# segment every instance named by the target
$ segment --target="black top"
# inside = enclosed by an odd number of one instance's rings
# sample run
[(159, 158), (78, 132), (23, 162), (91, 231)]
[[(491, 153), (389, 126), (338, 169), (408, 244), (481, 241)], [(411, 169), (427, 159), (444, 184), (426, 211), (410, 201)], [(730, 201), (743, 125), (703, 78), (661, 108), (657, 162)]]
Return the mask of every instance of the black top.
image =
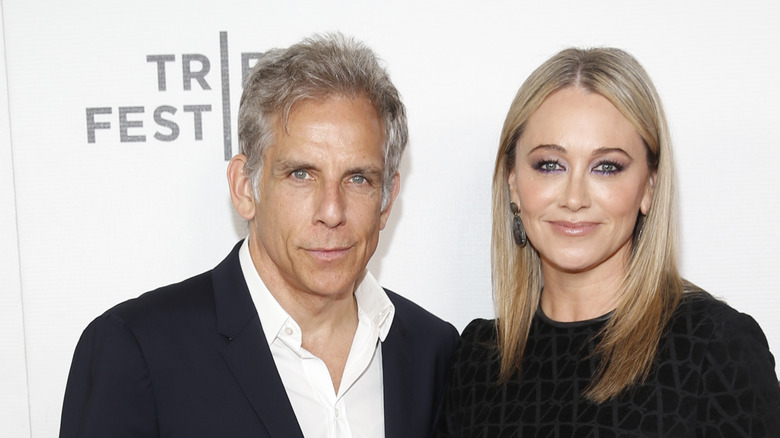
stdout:
[(591, 437), (595, 438), (616, 437), (780, 437), (780, 390), (774, 368), (775, 364), (762, 331), (750, 316), (740, 313), (704, 292), (686, 293), (662, 338), (657, 358), (645, 383), (626, 391), (616, 399), (597, 405), (580, 396), (598, 368), (598, 361), (589, 356), (598, 340), (597, 335), (610, 316), (574, 323), (554, 322), (538, 311), (533, 320), (523, 359), (522, 374), (501, 385), (497, 384), (500, 367), (496, 346), (496, 331), (494, 321), (477, 319), (471, 322), (465, 330), (455, 355), (438, 434), (443, 437)]

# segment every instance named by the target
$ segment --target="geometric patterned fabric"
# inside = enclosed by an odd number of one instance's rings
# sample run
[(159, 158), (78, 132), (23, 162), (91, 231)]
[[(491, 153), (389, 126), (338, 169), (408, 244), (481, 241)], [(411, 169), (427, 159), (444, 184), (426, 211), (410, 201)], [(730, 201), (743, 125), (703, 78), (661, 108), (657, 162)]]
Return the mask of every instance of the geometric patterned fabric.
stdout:
[(774, 368), (775, 364), (762, 331), (750, 316), (740, 313), (703, 291), (687, 292), (665, 331), (654, 366), (645, 382), (600, 405), (588, 401), (581, 396), (597, 369), (599, 363), (590, 355), (597, 340), (598, 333), (610, 316), (572, 323), (561, 323), (550, 320), (539, 310), (534, 318), (524, 355), (522, 374), (501, 385), (496, 384), (500, 367), (496, 346), (496, 332), (493, 320), (474, 319), (465, 329), (454, 357), (442, 415), (436, 437), (531, 437), (535, 438), (682, 437), (732, 438), (747, 437), (780, 437), (780, 390)]

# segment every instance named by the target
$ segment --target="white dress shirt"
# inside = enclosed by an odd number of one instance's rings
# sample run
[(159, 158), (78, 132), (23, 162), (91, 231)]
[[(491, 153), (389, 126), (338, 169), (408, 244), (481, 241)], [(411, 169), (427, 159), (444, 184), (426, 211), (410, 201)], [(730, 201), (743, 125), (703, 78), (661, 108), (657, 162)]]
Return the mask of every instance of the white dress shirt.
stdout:
[(364, 437), (369, 438), (384, 437), (384, 414), (382, 361), (380, 344), (386, 337), (391, 326), (395, 310), (391, 301), (373, 276), (368, 271), (356, 288), (355, 293), (358, 310), (358, 323), (337, 394), (334, 389), (330, 375), (325, 363), (302, 347), (302, 337), (300, 327), (281, 306), (266, 287), (255, 268), (250, 255), (247, 237), (239, 250), (240, 264), (253, 301), (256, 307), (269, 347), (301, 429), (306, 438), (341, 438)]

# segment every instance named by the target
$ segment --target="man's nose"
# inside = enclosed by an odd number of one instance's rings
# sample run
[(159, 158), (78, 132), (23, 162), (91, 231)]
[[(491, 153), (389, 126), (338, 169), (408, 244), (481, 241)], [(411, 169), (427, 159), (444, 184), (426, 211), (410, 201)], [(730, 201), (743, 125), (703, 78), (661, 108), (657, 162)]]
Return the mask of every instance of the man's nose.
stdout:
[(346, 218), (345, 213), (346, 207), (342, 184), (340, 183), (325, 183), (320, 186), (316, 201), (315, 215), (314, 220), (324, 224), (329, 228), (333, 228), (343, 223)]

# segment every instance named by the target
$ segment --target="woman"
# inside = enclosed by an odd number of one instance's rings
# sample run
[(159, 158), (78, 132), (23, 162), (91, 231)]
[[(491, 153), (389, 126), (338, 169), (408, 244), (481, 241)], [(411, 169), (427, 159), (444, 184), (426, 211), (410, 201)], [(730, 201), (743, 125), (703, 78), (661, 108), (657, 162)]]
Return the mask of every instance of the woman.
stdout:
[(780, 391), (765, 337), (752, 318), (736, 311), (681, 278), (677, 266), (677, 219), (671, 142), (661, 102), (646, 72), (631, 55), (616, 49), (564, 50), (545, 62), (521, 86), (504, 123), (493, 182), (493, 284), (498, 319), (473, 321), (465, 330), (453, 366), (438, 435), (460, 437), (702, 437), (780, 437)]

